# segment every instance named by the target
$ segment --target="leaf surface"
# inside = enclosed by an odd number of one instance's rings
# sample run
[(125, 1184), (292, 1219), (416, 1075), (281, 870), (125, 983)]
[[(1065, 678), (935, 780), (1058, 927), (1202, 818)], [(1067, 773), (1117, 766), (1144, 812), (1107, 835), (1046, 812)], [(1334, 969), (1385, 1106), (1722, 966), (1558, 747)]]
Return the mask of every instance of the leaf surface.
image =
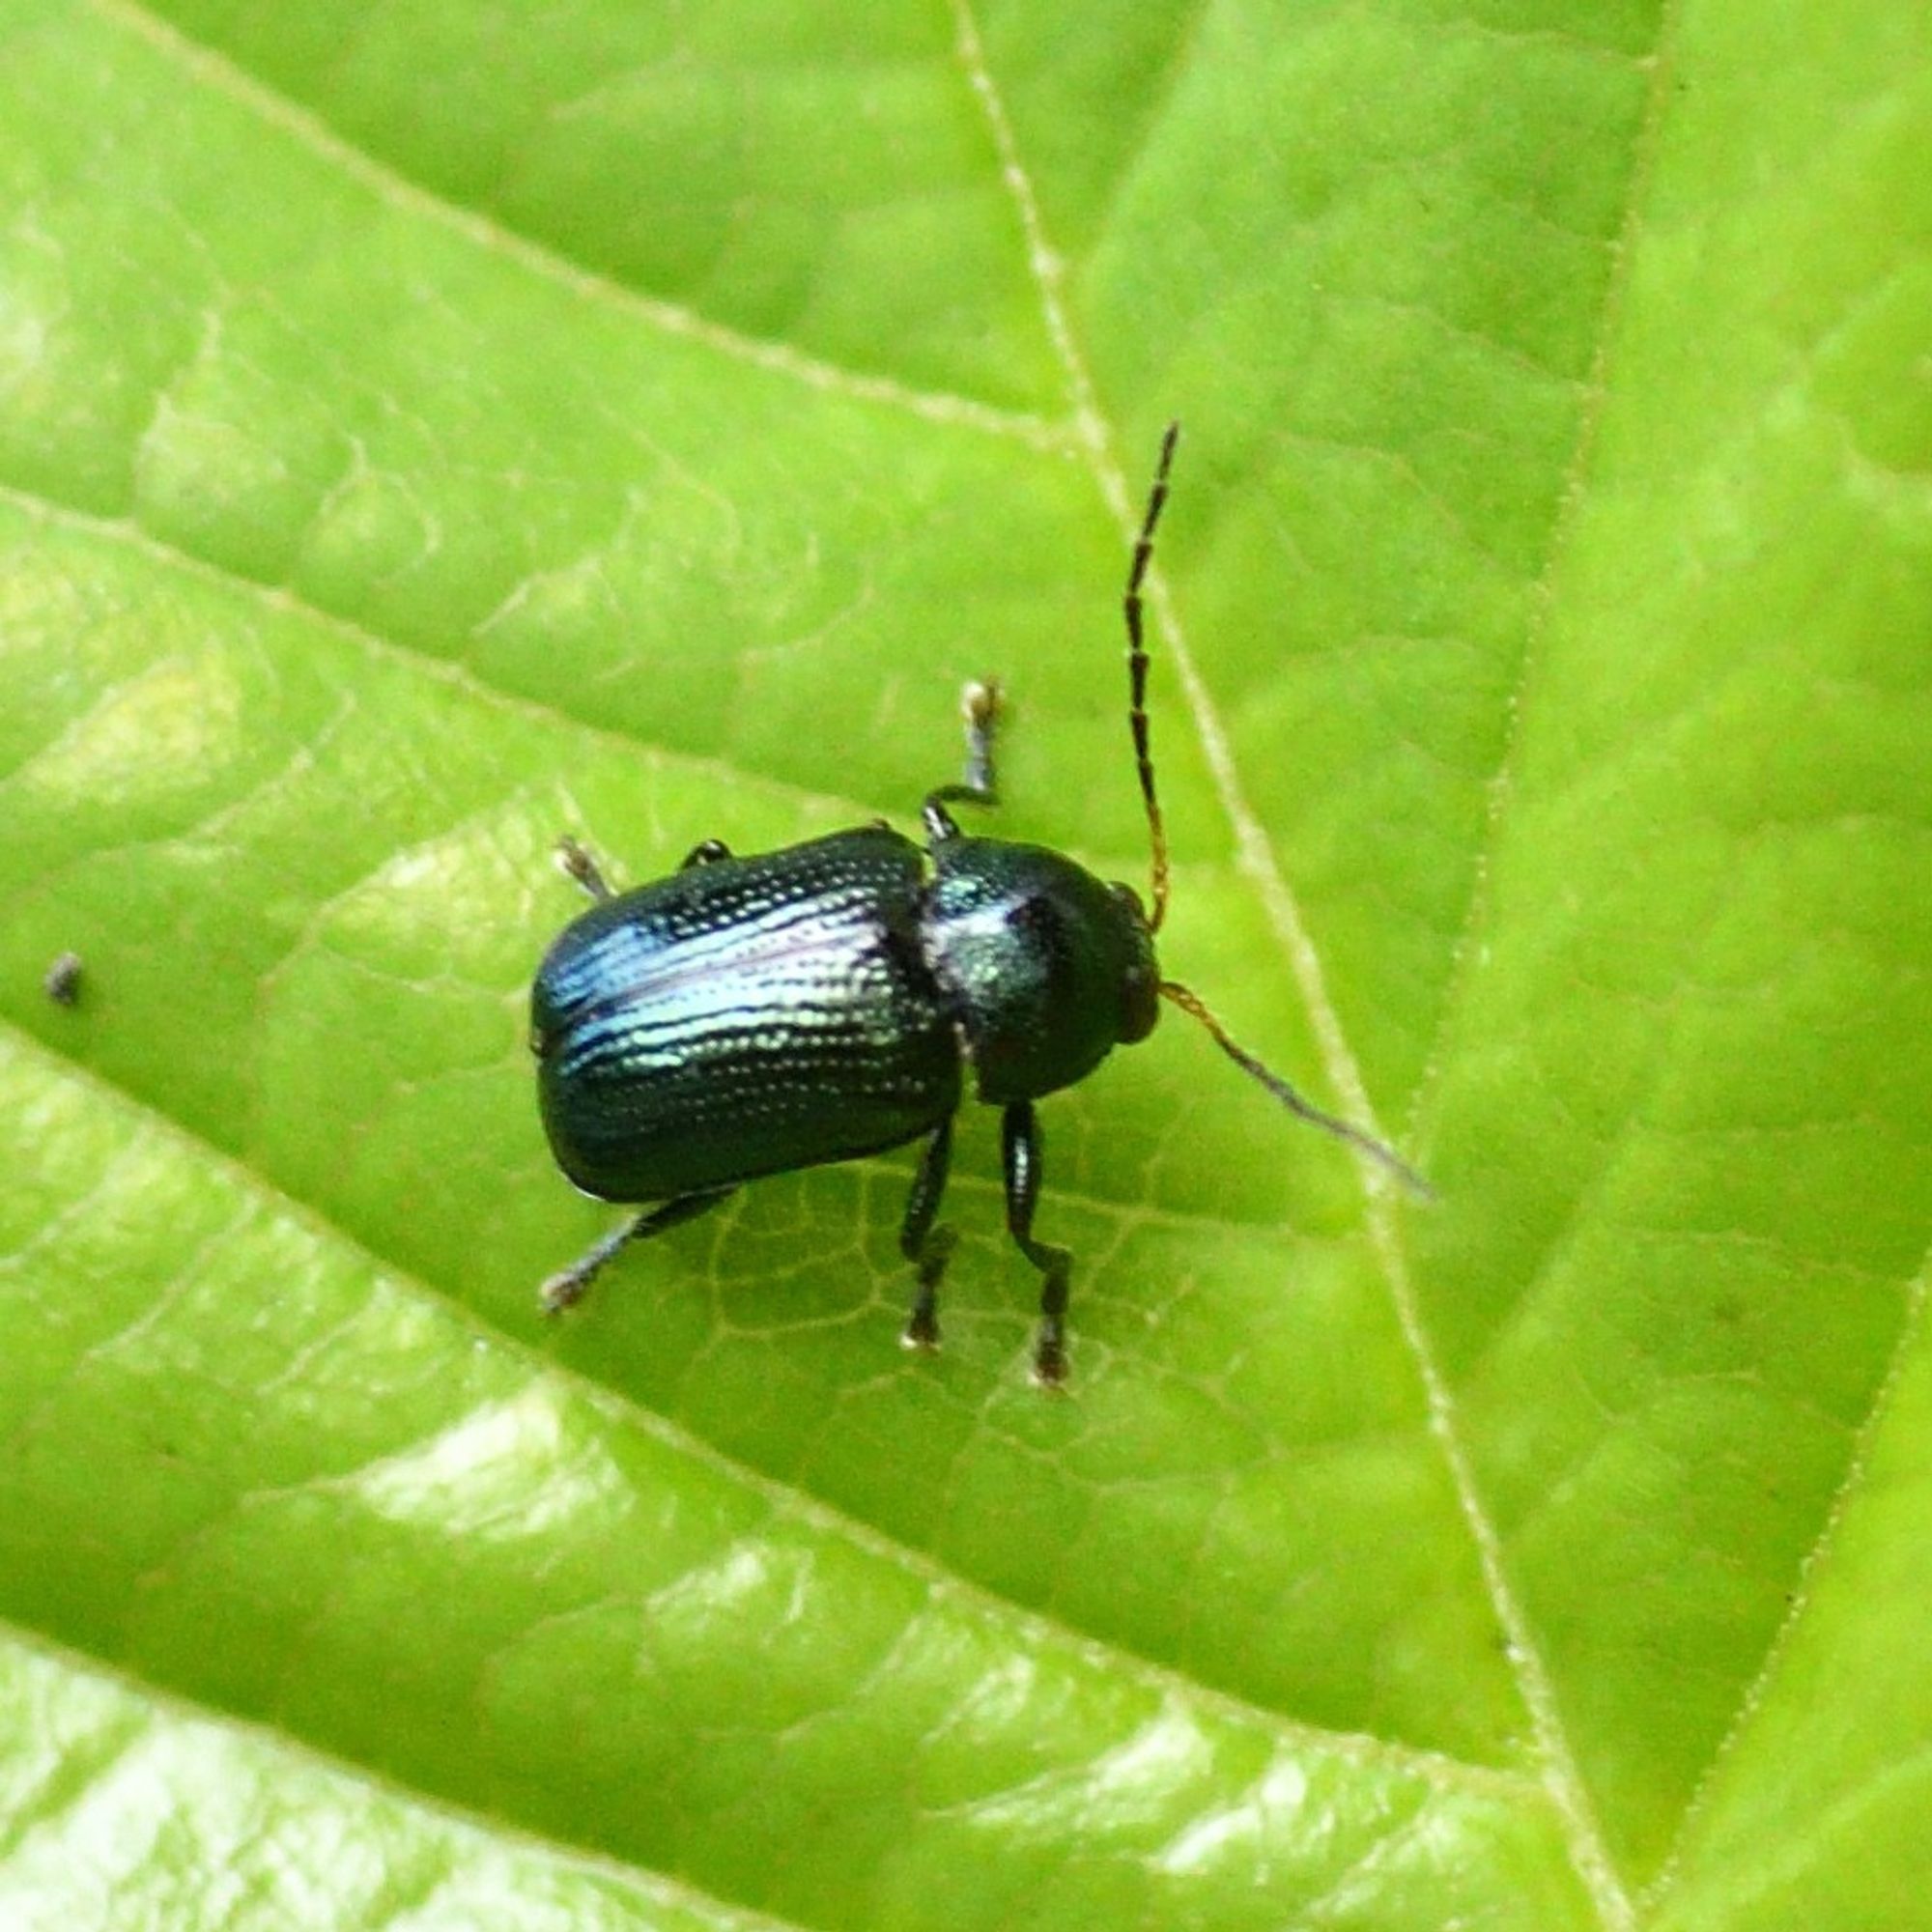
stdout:
[[(16, 1923), (977, 1926), (1885, 1926), (1926, 1889), (1931, 1370), (1923, 1315), (1932, 1095), (1932, 45), (1913, 9), (1734, 4), (930, 9), (163, 5), (11, 0), (0, 17), (0, 1915)], [(1178, 882), (1162, 956), (1277, 1067), (1415, 1155), (1441, 1198), (1410, 1206), (1275, 1110), (1179, 1018), (1048, 1106), (1043, 1236), (1076, 1253), (1071, 1396), (1025, 1385), (1033, 1274), (1003, 1238), (996, 1138), (976, 1112), (955, 1163), (943, 1354), (901, 1353), (903, 1155), (769, 1181), (614, 1266), (570, 1321), (543, 1325), (533, 1286), (611, 1223), (550, 1165), (524, 1040), (530, 971), (574, 904), (549, 855), (565, 829), (641, 880), (708, 836), (753, 851), (916, 805), (958, 768), (957, 688), (995, 673), (1009, 693), (1000, 827), (1136, 881), (1147, 864), (1122, 710), (1118, 588), (1160, 424), (1186, 421), (1154, 591), (1156, 748)], [(72, 1008), (39, 984), (63, 950), (85, 961)]]

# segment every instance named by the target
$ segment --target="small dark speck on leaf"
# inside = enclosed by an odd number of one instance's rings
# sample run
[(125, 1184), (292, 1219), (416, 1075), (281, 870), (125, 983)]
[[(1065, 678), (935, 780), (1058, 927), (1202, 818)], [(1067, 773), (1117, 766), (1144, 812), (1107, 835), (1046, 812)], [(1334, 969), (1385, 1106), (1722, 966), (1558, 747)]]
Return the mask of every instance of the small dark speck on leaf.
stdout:
[(78, 1003), (83, 973), (83, 962), (78, 954), (70, 950), (60, 953), (47, 968), (43, 981), (43, 991), (48, 999), (61, 1006), (71, 1008)]

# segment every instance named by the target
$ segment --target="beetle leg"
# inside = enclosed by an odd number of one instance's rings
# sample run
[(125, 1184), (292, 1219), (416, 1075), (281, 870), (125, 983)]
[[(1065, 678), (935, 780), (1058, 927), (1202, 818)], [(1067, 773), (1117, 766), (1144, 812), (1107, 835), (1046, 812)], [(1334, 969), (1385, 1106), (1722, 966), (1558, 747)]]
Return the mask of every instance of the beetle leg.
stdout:
[(1042, 1387), (1057, 1387), (1066, 1379), (1065, 1322), (1071, 1257), (1067, 1250), (1033, 1239), (1032, 1224), (1039, 1188), (1043, 1141), (1031, 1101), (1009, 1104), (1003, 1116), (1003, 1148), (1008, 1228), (1017, 1245), (1042, 1275), (1040, 1305), (1041, 1317), (1035, 1353), (1034, 1378)]
[(1000, 697), (999, 686), (992, 680), (974, 680), (964, 687), (961, 703), (968, 747), (967, 766), (963, 781), (935, 788), (923, 801), (923, 817), (930, 841), (940, 842), (958, 836), (958, 827), (945, 808), (950, 803), (962, 803), (990, 808), (998, 805), (993, 760), (993, 743)]
[(950, 1117), (940, 1123), (927, 1143), (909, 1197), (899, 1237), (902, 1254), (918, 1268), (917, 1291), (901, 1340), (906, 1348), (936, 1349), (940, 1339), (937, 1313), (938, 1289), (955, 1241), (952, 1229), (933, 1227), (948, 1178), (953, 1121)]
[(634, 1241), (648, 1238), (709, 1211), (736, 1191), (733, 1186), (684, 1195), (657, 1207), (594, 1244), (573, 1264), (549, 1277), (539, 1289), (539, 1302), (545, 1314), (554, 1316), (582, 1299), (597, 1273), (620, 1249)]
[(962, 690), (962, 718), (966, 727), (968, 758), (963, 787), (989, 805), (997, 803), (993, 759), (993, 744), (1001, 694), (996, 679), (970, 681)]
[(556, 849), (562, 869), (584, 890), (591, 898), (601, 901), (611, 896), (611, 891), (594, 857), (574, 838), (567, 835), (559, 838)]
[(730, 859), (733, 855), (724, 841), (713, 838), (701, 841), (691, 850), (680, 864), (679, 869), (684, 870)]

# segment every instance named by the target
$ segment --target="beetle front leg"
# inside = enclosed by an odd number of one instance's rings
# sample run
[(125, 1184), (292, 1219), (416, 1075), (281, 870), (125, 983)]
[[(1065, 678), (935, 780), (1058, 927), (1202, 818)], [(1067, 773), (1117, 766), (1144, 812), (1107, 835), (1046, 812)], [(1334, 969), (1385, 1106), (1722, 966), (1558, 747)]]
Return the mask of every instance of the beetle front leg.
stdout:
[(1034, 1379), (1051, 1389), (1065, 1383), (1067, 1371), (1065, 1343), (1065, 1324), (1071, 1257), (1068, 1250), (1033, 1239), (1032, 1224), (1039, 1189), (1043, 1141), (1031, 1102), (1010, 1103), (1003, 1115), (1003, 1148), (1008, 1225), (1012, 1237), (1031, 1263), (1041, 1272), (1040, 1323), (1035, 1350)]
[(646, 1239), (713, 1209), (737, 1190), (733, 1186), (680, 1196), (639, 1216), (636, 1220), (599, 1240), (572, 1264), (549, 1277), (539, 1289), (539, 1301), (544, 1313), (554, 1317), (582, 1299), (599, 1271), (620, 1249), (637, 1240)]
[(937, 1316), (938, 1290), (956, 1239), (951, 1229), (933, 1227), (949, 1175), (953, 1122), (949, 1116), (928, 1140), (908, 1201), (899, 1238), (902, 1254), (918, 1270), (915, 1298), (901, 1338), (905, 1347), (930, 1350), (938, 1347), (940, 1336)]
[(923, 801), (923, 818), (930, 840), (937, 842), (959, 836), (957, 826), (946, 809), (948, 803), (964, 803), (988, 808), (998, 806), (993, 761), (993, 745), (1000, 699), (999, 685), (991, 679), (971, 681), (963, 689), (961, 705), (969, 751), (964, 781), (936, 788)]

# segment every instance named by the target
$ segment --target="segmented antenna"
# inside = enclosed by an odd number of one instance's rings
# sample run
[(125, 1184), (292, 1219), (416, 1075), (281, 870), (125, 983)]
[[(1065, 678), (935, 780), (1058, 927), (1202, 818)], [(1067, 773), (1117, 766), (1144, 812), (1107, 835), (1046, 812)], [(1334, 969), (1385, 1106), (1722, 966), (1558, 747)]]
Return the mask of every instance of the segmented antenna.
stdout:
[(1315, 1106), (1296, 1090), (1232, 1038), (1211, 1010), (1189, 988), (1179, 982), (1163, 980), (1158, 988), (1160, 996), (1200, 1021), (1228, 1057), (1266, 1089), (1293, 1114), (1367, 1153), (1422, 1199), (1435, 1200), (1436, 1194), (1423, 1177), (1389, 1147), (1360, 1128)]
[(1155, 786), (1145, 700), (1149, 660), (1145, 646), (1142, 585), (1152, 553), (1154, 534), (1167, 497), (1169, 473), (1180, 425), (1170, 421), (1163, 437), (1141, 527), (1134, 547), (1123, 598), (1123, 609), (1129, 643), (1130, 724), (1140, 781), (1150, 828), (1151, 854), (1150, 930), (1157, 932), (1163, 923), (1170, 894), (1168, 849)]

